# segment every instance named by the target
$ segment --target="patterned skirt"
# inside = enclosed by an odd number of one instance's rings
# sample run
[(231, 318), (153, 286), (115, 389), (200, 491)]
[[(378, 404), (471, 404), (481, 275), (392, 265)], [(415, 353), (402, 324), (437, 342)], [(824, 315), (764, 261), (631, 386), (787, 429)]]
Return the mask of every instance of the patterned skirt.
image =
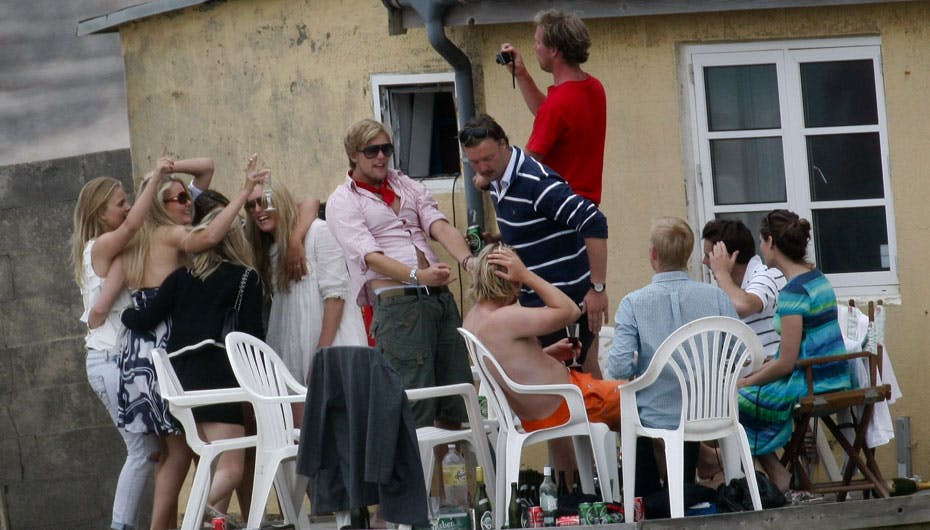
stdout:
[[(143, 333), (127, 330), (123, 340), (119, 365), (120, 373), (118, 400), (118, 421), (120, 426), (130, 432), (150, 433), (162, 436), (181, 432), (179, 426), (169, 412), (167, 403), (160, 395), (151, 353), (152, 349), (165, 347), (170, 333), (171, 319), (161, 323), (154, 329)], [(142, 309), (155, 298), (158, 288), (148, 288), (135, 291), (132, 296), (135, 309)]]

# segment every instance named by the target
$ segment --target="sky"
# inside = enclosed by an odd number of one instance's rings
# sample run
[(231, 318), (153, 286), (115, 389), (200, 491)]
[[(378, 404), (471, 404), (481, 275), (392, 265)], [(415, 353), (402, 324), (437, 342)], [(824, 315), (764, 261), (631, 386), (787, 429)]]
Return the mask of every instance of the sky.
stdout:
[(0, 166), (129, 147), (129, 134), (122, 59), (118, 33), (113, 33), (76, 37), (77, 22), (143, 2), (145, 0), (0, 0)]

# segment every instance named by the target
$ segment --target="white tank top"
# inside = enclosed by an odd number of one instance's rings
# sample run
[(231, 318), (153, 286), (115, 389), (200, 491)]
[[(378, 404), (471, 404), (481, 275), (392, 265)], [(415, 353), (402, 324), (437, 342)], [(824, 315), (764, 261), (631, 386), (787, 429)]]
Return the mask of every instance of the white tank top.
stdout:
[[(124, 329), (120, 319), (120, 312), (132, 304), (129, 290), (124, 288), (113, 305), (104, 323), (99, 327), (89, 331), (85, 337), (86, 348), (90, 349), (115, 352), (119, 350), (121, 337)], [(101, 294), (104, 279), (96, 274), (92, 264), (91, 251), (95, 240), (91, 240), (85, 246), (83, 253), (83, 286), (81, 290), (84, 307), (80, 320), (86, 324), (91, 310)]]

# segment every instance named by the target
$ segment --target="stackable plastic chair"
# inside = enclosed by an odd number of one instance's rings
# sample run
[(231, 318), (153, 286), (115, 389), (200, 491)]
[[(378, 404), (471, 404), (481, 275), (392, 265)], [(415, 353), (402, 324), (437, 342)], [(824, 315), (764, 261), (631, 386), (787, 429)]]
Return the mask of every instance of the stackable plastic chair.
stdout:
[(489, 432), (496, 434), (496, 421), (482, 419), (474, 385), (469, 383), (405, 390), (410, 401), (460, 395), (465, 403), (468, 421), (468, 427), (456, 430), (448, 429), (433, 426), (419, 427), (416, 431), (426, 487), (429, 491), (435, 464), (434, 447), (444, 445), (458, 441), (468, 441), (475, 450), (477, 463), (483, 468), (490, 497), (495, 498), (496, 488), (495, 477), (496, 475), (488, 441)]
[[(463, 328), (458, 328), (459, 332), (464, 338), (474, 365), (478, 367), (482, 383), (488, 390), (489, 409), (493, 409), (499, 422), (497, 449), (497, 466), (495, 506), (504, 507), (509, 505), (510, 489), (507, 485), (518, 481), (522, 451), (525, 446), (561, 437), (572, 437), (582, 488), (585, 493), (593, 494), (592, 455), (601, 481), (601, 488), (606, 501), (617, 500), (619, 493), (619, 482), (616, 453), (616, 435), (605, 424), (589, 422), (580, 388), (570, 384), (546, 385), (525, 385), (513, 381), (479, 339)], [(518, 394), (546, 394), (561, 396), (568, 405), (570, 417), (563, 425), (525, 433), (507, 400), (503, 388)], [(507, 515), (505, 509), (495, 509), (496, 527), (501, 528)], [(494, 375), (495, 371), (500, 377), (500, 383)]]
[(292, 403), (305, 403), (307, 388), (296, 381), (278, 355), (264, 342), (250, 335), (239, 332), (231, 332), (225, 337), (227, 353), (233, 371), (255, 412), (257, 431), (255, 466), (252, 496), (247, 528), (259, 528), (273, 484), (286, 523), (293, 523), (297, 528), (310, 529), (309, 522), (303, 504), (307, 482), (306, 477), (298, 477), (296, 470), (296, 458), (300, 431), (293, 426)]
[(210, 442), (203, 439), (199, 436), (192, 409), (200, 406), (243, 402), (249, 398), (241, 388), (184, 391), (169, 359), (209, 344), (223, 346), (209, 339), (196, 344), (188, 346), (170, 354), (160, 347), (151, 352), (160, 392), (163, 398), (168, 401), (171, 413), (183, 427), (188, 445), (199, 457), (182, 525), (180, 530), (198, 530), (201, 524), (212, 481), (212, 465), (222, 452), (226, 451), (256, 447), (257, 436), (248, 436), (218, 440)]
[[(733, 318), (713, 316), (701, 318), (686, 324), (671, 334), (658, 348), (650, 364), (642, 375), (621, 386), (621, 439), (623, 459), (624, 509), (627, 514), (633, 513), (636, 470), (636, 439), (641, 436), (664, 439), (671, 517), (684, 517), (683, 468), (684, 441), (720, 440), (724, 458), (724, 471), (727, 481), (740, 475), (740, 460), (744, 469), (755, 511), (762, 507), (747, 436), (739, 422), (737, 399), (737, 382), (741, 375), (757, 370), (763, 362), (764, 353), (760, 340), (746, 324)], [(670, 369), (675, 374), (682, 396), (679, 425), (673, 429), (650, 428), (643, 425), (638, 412), (637, 393), (655, 383), (664, 369)]]

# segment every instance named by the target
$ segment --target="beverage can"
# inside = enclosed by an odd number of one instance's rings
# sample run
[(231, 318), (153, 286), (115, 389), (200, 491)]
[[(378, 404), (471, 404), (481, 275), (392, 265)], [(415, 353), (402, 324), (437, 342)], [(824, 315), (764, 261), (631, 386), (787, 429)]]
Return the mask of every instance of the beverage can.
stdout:
[(483, 241), (481, 236), (480, 227), (477, 225), (470, 225), (467, 229), (466, 236), (470, 249), (473, 255), (477, 255), (483, 247)]
[(544, 527), (544, 517), (543, 508), (540, 506), (530, 506), (528, 509), (529, 518), (529, 523), (528, 527), (533, 528), (540, 528)]
[(214, 517), (212, 520), (212, 526), (213, 530), (227, 530), (226, 519), (220, 516), (221, 517)]
[(645, 511), (645, 505), (643, 497), (635, 497), (634, 502), (634, 507), (633, 522), (638, 522), (643, 520)]
[(606, 505), (602, 502), (595, 502), (592, 506), (592, 510), (593, 518), (595, 522), (592, 524), (610, 524), (609, 517), (607, 512)]
[(592, 519), (592, 504), (588, 502), (581, 502), (578, 507), (579, 513), (579, 524), (584, 525), (589, 525), (597, 523)]
[(556, 521), (556, 527), (571, 526), (577, 526), (584, 523), (580, 521), (580, 515), (566, 515), (564, 516), (559, 516)]

